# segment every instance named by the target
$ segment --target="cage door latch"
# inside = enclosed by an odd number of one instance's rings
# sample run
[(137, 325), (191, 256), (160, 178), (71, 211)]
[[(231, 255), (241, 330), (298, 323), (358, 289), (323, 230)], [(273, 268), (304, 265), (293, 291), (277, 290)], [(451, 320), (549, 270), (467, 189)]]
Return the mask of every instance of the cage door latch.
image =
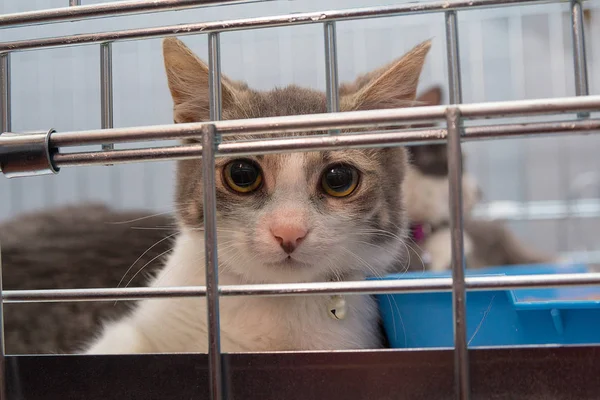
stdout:
[(56, 174), (60, 170), (53, 164), (52, 157), (54, 154), (58, 153), (58, 149), (52, 149), (50, 146), (50, 135), (55, 132), (54, 128), (47, 131), (24, 132), (20, 133), (7, 132), (0, 134), (0, 171), (8, 178)]

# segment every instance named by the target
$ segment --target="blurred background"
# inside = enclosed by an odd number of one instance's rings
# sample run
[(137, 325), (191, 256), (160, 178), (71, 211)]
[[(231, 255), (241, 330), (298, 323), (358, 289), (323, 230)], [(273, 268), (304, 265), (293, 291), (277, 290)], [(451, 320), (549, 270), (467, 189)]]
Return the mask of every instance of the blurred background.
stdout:
[[(519, 237), (541, 250), (557, 252), (574, 259), (600, 261), (600, 157), (600, 135), (472, 142), (465, 145), (468, 171), (477, 177), (484, 193), (483, 203), (475, 211), (480, 218), (505, 218)], [(499, 101), (571, 96), (575, 93), (568, 3), (459, 12), (459, 30), (464, 102)], [(12, 53), (12, 128), (14, 132), (52, 128), (62, 131), (100, 129), (100, 45)], [(149, 162), (109, 167), (65, 168), (56, 176), (9, 180), (0, 176), (0, 222), (25, 212), (61, 205), (93, 201), (107, 203), (119, 208), (167, 211), (172, 207), (174, 162)], [(225, 33), (221, 35), (222, 73), (232, 78), (246, 81), (254, 88), (267, 89), (292, 83), (325, 90), (325, 65), (322, 24), (310, 25)], [(342, 22), (337, 24), (339, 82), (355, 79), (357, 75), (394, 59), (425, 39), (433, 38), (433, 47), (422, 76), (420, 91), (435, 85), (447, 86), (444, 14), (425, 15)], [(2, 30), (2, 41), (6, 41), (197, 22), (400, 3), (406, 1), (342, 0), (294, 0), (290, 1), (267, 1), (134, 16), (127, 16)], [(172, 104), (166, 82), (161, 52), (161, 39), (113, 43), (114, 127), (172, 123)], [(591, 94), (600, 94), (600, 1), (584, 2), (588, 70)], [(0, 14), (67, 6), (68, 0), (3, 0), (0, 4)], [(207, 35), (195, 35), (182, 38), (201, 58), (207, 60)], [(83, 0), (82, 5), (99, 2)]]

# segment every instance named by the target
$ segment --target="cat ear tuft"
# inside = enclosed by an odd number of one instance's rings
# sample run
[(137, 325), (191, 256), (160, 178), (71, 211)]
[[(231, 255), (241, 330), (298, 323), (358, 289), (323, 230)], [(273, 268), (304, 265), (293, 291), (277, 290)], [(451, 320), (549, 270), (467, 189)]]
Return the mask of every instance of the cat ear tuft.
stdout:
[(431, 41), (429, 40), (418, 45), (399, 59), (382, 68), (365, 75), (361, 78), (363, 82), (358, 81), (353, 86), (345, 86), (345, 90), (340, 90), (341, 94), (349, 93), (342, 97), (342, 111), (395, 108), (406, 107), (415, 105), (416, 92), (419, 79), (425, 60), (431, 46)]
[[(174, 121), (178, 123), (197, 122), (209, 120), (209, 67), (189, 49), (183, 42), (176, 38), (171, 37), (163, 40), (163, 55), (168, 83), (174, 104)], [(234, 97), (234, 93), (229, 84), (227, 78), (222, 77), (222, 103), (224, 109), (232, 104)]]
[(418, 96), (417, 100), (420, 104), (419, 105), (425, 106), (429, 106), (440, 105), (442, 102), (442, 94), (443, 92), (441, 86), (433, 86), (419, 96)]

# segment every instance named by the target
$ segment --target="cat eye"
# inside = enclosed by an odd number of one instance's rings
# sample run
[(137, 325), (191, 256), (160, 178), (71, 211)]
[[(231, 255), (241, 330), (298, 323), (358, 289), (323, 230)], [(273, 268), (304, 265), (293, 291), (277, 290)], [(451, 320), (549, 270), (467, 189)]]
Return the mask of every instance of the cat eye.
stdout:
[(224, 180), (229, 188), (238, 193), (249, 193), (254, 191), (260, 187), (262, 183), (262, 172), (259, 166), (254, 161), (242, 159), (232, 161), (225, 166), (224, 171)]
[(321, 185), (324, 192), (333, 197), (345, 197), (353, 193), (358, 185), (359, 177), (358, 171), (354, 167), (344, 164), (337, 164), (328, 167), (324, 170), (321, 180)]

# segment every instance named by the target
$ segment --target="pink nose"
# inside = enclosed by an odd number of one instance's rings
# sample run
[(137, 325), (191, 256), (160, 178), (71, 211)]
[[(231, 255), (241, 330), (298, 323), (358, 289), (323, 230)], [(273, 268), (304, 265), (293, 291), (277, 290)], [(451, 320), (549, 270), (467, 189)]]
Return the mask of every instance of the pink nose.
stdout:
[(291, 254), (300, 244), (306, 236), (307, 232), (305, 228), (299, 226), (291, 225), (279, 225), (271, 228), (271, 232), (282, 248), (287, 254)]

